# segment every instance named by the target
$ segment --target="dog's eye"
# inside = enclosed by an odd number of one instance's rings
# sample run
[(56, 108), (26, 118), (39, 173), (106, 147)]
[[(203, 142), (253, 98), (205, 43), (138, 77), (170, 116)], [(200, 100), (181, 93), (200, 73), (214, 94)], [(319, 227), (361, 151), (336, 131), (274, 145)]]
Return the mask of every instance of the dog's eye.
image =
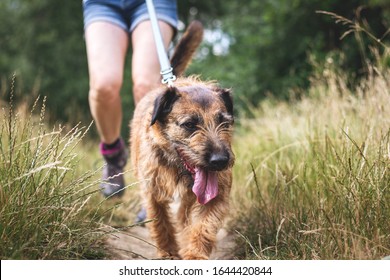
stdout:
[(181, 124), (181, 128), (182, 127), (187, 130), (190, 131), (195, 131), (197, 128), (197, 123), (192, 121), (186, 121), (188, 122), (183, 122), (185, 123)]
[(229, 128), (230, 127), (230, 123), (228, 122), (223, 122), (222, 124), (221, 122), (221, 127), (224, 128)]
[(229, 128), (231, 126), (232, 122), (232, 118), (229, 116), (223, 115), (225, 114), (221, 114), (219, 115), (218, 116), (218, 120), (221, 126), (221, 127), (225, 128)]

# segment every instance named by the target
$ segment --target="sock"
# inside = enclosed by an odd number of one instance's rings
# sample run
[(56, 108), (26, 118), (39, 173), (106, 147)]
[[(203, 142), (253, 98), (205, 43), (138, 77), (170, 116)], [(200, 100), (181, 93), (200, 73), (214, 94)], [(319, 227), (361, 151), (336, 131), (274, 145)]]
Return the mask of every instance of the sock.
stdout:
[(123, 139), (119, 138), (117, 140), (110, 144), (108, 144), (101, 142), (100, 145), (100, 151), (102, 155), (110, 155), (117, 152), (123, 147), (122, 140)]
[(116, 148), (120, 142), (121, 139), (119, 137), (117, 140), (110, 144), (103, 143), (103, 149), (106, 150), (111, 150)]

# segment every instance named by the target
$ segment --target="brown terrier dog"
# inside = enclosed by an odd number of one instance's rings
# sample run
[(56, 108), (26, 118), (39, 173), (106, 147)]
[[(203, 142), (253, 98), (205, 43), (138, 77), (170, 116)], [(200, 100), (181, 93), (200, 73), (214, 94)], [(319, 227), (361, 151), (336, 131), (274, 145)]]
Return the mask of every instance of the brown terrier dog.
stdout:
[[(149, 224), (152, 238), (156, 241), (160, 256), (168, 258), (199, 259), (208, 259), (215, 244), (217, 234), (228, 211), (229, 195), (232, 183), (232, 168), (234, 161), (234, 155), (231, 148), (233, 117), (233, 103), (229, 90), (222, 89), (212, 82), (202, 82), (197, 78), (178, 78), (171, 88), (161, 87), (147, 94), (136, 107), (131, 127), (131, 159), (136, 175), (141, 183), (147, 205), (147, 217), (152, 220)], [(193, 22), (180, 41), (171, 60), (176, 75), (180, 76), (184, 71), (197, 47), (202, 40), (203, 28), (199, 22)], [(177, 215), (177, 224), (173, 221), (169, 205), (172, 201), (176, 192), (182, 200)], [(175, 240), (179, 236), (180, 246)]]

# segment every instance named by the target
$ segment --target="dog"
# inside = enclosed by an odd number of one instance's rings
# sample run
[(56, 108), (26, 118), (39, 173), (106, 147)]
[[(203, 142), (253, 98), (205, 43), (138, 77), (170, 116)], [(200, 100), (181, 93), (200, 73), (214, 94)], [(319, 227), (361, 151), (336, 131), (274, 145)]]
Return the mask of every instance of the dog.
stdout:
[[(216, 236), (229, 209), (229, 196), (232, 184), (232, 167), (234, 163), (234, 154), (231, 147), (233, 124), (233, 102), (230, 90), (219, 87), (215, 82), (205, 82), (197, 77), (181, 77), (203, 37), (203, 28), (200, 22), (195, 21), (191, 23), (175, 49), (171, 62), (175, 74), (178, 78), (172, 87), (163, 86), (148, 93), (137, 105), (130, 127), (130, 145), (132, 165), (139, 180), (146, 204), (147, 218), (151, 220), (148, 224), (152, 238), (156, 243), (160, 258), (179, 259), (208, 259), (216, 243)], [(169, 207), (175, 195), (179, 196), (181, 202), (175, 220)]]

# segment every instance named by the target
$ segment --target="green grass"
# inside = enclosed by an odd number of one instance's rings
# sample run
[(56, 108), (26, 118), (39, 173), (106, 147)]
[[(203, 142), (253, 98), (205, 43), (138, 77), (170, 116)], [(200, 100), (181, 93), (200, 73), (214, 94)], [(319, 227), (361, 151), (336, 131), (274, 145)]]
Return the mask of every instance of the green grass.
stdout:
[(11, 92), (11, 102), (3, 108), (0, 124), (0, 253), (0, 259), (76, 259), (103, 258), (103, 252), (99, 248), (107, 231), (100, 221), (101, 217), (95, 214), (97, 210), (87, 206), (89, 201), (96, 191), (95, 171), (82, 172), (80, 168), (82, 157), (78, 148), (89, 128), (76, 126), (69, 130), (61, 126), (48, 130), (44, 120), (45, 112), (45, 100), (42, 101), (41, 110), (36, 112), (39, 102), (38, 98), (29, 114), (24, 108), (13, 109), (13, 92)]
[(352, 92), (346, 85), (348, 78), (327, 66), (312, 82), (308, 95), (291, 103), (277, 102), (271, 98), (251, 110), (252, 118), (241, 119), (236, 131), (234, 147), (237, 159), (234, 171), (233, 203), (234, 215), (232, 226), (241, 236), (238, 241), (241, 246), (240, 258), (269, 259), (379, 259), (390, 254), (390, 91), (390, 71), (371, 68), (371, 74)]

